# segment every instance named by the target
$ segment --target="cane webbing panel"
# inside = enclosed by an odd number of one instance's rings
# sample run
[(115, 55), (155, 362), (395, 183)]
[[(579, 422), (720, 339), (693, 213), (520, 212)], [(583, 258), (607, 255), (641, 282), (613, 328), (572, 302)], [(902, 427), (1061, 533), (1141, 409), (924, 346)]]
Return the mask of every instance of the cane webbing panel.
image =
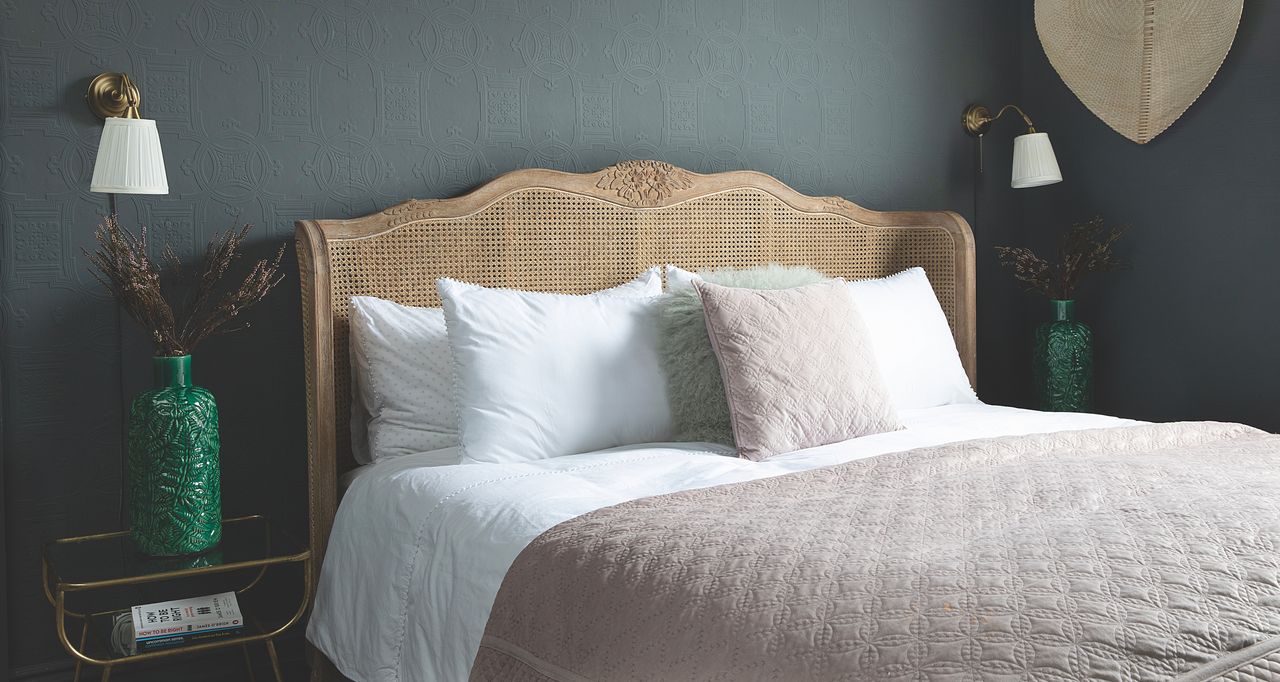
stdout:
[(375, 296), (414, 306), (439, 306), (434, 280), (446, 276), (484, 285), (566, 293), (583, 293), (618, 285), (653, 265), (673, 263), (689, 269), (748, 266), (769, 263), (809, 265), (829, 275), (854, 279), (884, 276), (918, 264), (926, 269), (950, 322), (955, 326), (955, 245), (952, 235), (941, 227), (890, 229), (867, 227), (835, 213), (803, 213), (758, 188), (727, 191), (664, 208), (639, 210), (565, 191), (535, 188), (514, 192), (466, 218), (421, 220), (398, 226), (391, 231), (368, 238), (328, 241), (334, 333), (333, 379), (336, 397), (336, 438), (342, 462), (348, 465), (350, 384), (347, 341), (349, 302), (353, 295)]

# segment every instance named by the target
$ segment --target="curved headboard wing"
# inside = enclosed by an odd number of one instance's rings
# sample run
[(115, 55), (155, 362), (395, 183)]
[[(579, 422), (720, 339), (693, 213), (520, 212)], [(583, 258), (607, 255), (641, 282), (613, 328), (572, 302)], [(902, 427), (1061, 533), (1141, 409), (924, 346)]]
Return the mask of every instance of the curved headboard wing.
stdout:
[(439, 306), (434, 280), (444, 275), (479, 284), (578, 294), (617, 285), (655, 264), (673, 263), (689, 269), (748, 266), (769, 263), (809, 265), (829, 275), (854, 279), (885, 276), (914, 265), (925, 268), (953, 330), (966, 372), (975, 380), (976, 347), (973, 238), (967, 222), (954, 212), (876, 212), (836, 197), (807, 197), (762, 172), (741, 171), (702, 175), (658, 161), (626, 161), (594, 173), (576, 174), (542, 169), (514, 170), (458, 198), (408, 201), (375, 214), (348, 220), (299, 220), (296, 231), (302, 287), (308, 427), (311, 546), (318, 562), (323, 554), (337, 503), (337, 475), (355, 465), (350, 455), (349, 414), (348, 314), (351, 295), (371, 295), (417, 306)]

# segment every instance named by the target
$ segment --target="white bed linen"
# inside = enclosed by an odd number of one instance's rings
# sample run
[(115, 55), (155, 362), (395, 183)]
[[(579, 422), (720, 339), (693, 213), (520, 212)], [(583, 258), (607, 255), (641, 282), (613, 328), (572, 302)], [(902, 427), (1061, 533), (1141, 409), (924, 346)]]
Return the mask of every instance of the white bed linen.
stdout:
[(556, 524), (593, 510), (638, 498), (816, 468), (886, 453), (977, 438), (1123, 425), (1137, 422), (1096, 415), (1039, 412), (977, 403), (901, 411), (907, 428), (779, 456), (761, 463), (723, 456), (732, 451), (719, 445), (681, 443), (628, 446), (600, 452), (521, 463), (423, 466), (409, 455), (366, 465), (352, 478), (337, 514), (306, 636), (353, 680), (465, 680), (503, 577), (519, 552), (533, 539)]

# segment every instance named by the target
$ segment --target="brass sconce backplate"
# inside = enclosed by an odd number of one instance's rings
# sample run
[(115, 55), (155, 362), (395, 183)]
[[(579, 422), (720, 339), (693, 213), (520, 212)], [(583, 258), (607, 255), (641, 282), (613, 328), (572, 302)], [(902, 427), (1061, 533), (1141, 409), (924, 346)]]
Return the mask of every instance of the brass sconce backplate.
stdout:
[(977, 136), (984, 135), (989, 129), (993, 120), (990, 111), (983, 105), (974, 104), (968, 107), (965, 111), (963, 117), (963, 124), (965, 129), (970, 135)]
[(100, 118), (117, 117), (138, 118), (137, 108), (140, 102), (140, 93), (127, 74), (107, 72), (98, 75), (91, 81), (85, 97), (91, 110)]

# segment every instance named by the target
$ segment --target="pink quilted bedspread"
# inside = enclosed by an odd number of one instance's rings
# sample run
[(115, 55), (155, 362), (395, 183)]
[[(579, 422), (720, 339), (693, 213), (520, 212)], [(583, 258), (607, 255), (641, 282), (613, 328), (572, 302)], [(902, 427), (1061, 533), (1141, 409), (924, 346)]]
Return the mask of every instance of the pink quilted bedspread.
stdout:
[(877, 457), (823, 469), (637, 500), (576, 517), (542, 534), (515, 560), (497, 597), (471, 679), (491, 680), (782, 680), (1271, 679), (1280, 665), (1280, 437), (1232, 424), (1184, 423), (1140, 426), (973, 441)]

